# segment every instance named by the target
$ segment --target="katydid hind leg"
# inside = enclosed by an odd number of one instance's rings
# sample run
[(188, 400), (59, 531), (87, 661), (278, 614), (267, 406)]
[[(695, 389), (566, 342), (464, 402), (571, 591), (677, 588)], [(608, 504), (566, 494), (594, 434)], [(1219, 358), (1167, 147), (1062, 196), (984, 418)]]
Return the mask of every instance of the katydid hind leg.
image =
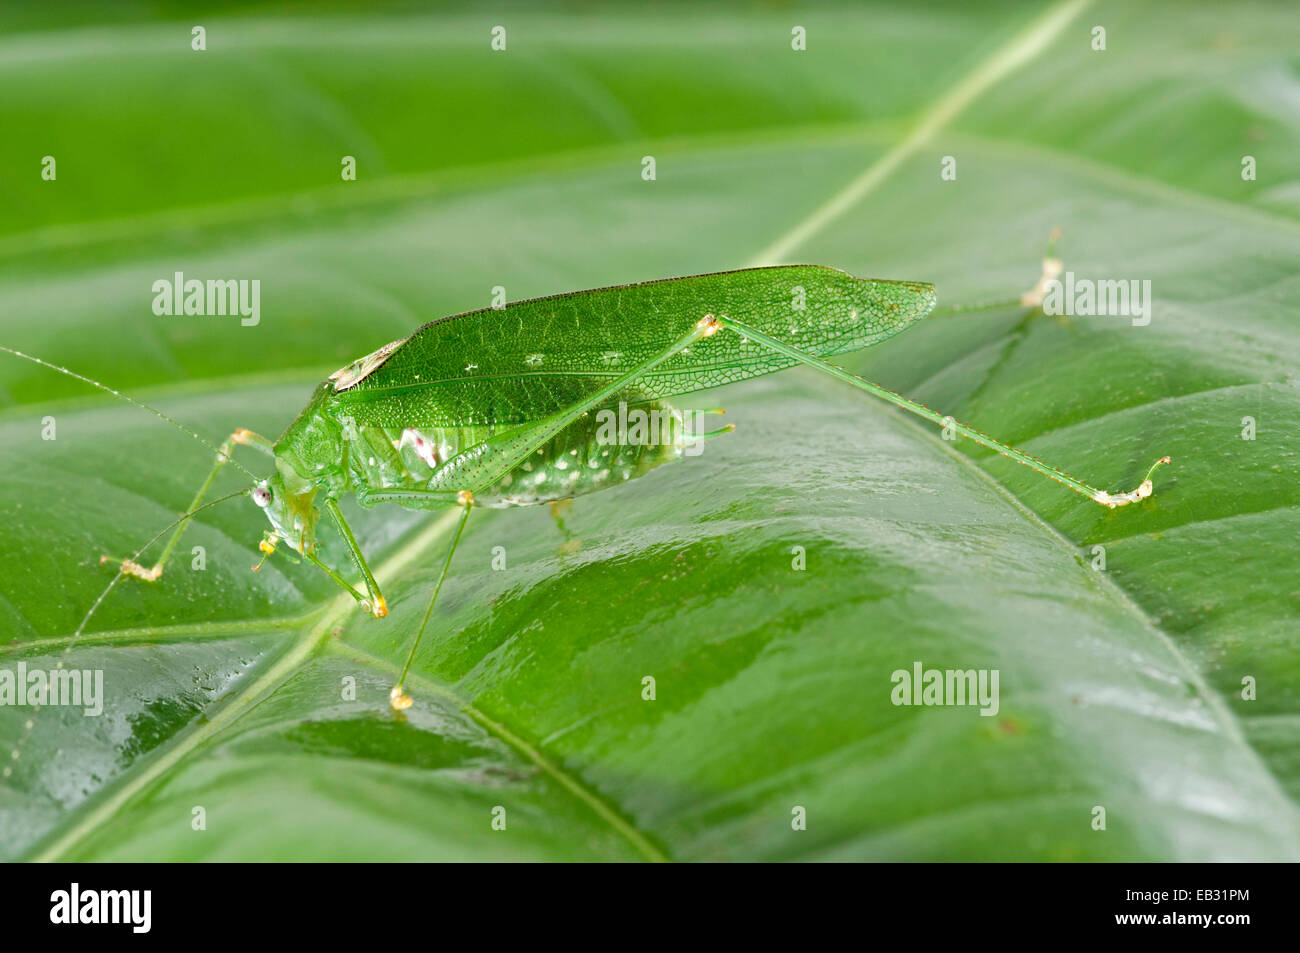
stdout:
[(1101, 505), (1113, 508), (1137, 502), (1152, 495), (1153, 489), (1152, 477), (1157, 467), (1172, 462), (1166, 455), (1155, 462), (1137, 488), (1128, 492), (1113, 493), (1093, 487), (1025, 453), (921, 404), (855, 375), (840, 367), (769, 336), (749, 325), (720, 316), (721, 324), (753, 341), (923, 418), (962, 435), (1059, 483)]

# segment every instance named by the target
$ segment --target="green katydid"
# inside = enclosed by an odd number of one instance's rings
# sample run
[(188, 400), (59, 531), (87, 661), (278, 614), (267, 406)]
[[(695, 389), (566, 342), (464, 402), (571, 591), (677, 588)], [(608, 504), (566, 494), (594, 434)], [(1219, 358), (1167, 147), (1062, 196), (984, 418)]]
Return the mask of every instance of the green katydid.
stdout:
[[(472, 507), (554, 502), (613, 486), (678, 457), (697, 442), (727, 430), (693, 433), (665, 399), (804, 364), (992, 449), (1109, 508), (1136, 502), (1150, 496), (1156, 462), (1133, 492), (1113, 493), (1094, 488), (1012, 447), (828, 362), (826, 358), (883, 342), (929, 314), (937, 301), (933, 285), (915, 282), (861, 279), (824, 266), (776, 266), (655, 281), (526, 300), (436, 320), (338, 370), (318, 386), (306, 407), (276, 441), (239, 429), (218, 449), (213, 468), (152, 567), (114, 557), (122, 574), (157, 581), (189, 520), (238, 444), (257, 448), (273, 458), (275, 470), (248, 490), (271, 524), (260, 545), (266, 559), (283, 542), (316, 565), (377, 618), (388, 614), (384, 596), (337, 502), (349, 491), (365, 508), (386, 501), (421, 510), (459, 505), (462, 511), (423, 617), (389, 698), (397, 711), (412, 704), (403, 687)], [(668, 415), (670, 436), (652, 446), (611, 446), (599, 436), (596, 420), (614, 404), (653, 409)], [(316, 528), (323, 509), (349, 547), (364, 593), (317, 557)], [(98, 382), (55, 368), (123, 397)]]

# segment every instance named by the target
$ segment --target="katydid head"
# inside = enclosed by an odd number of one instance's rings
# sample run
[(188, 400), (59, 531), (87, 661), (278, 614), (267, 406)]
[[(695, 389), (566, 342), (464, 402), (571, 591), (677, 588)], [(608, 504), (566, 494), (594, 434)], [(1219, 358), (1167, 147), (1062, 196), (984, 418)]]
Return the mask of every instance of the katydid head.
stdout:
[(266, 534), (260, 546), (263, 552), (269, 554), (274, 551), (278, 540), (282, 540), (303, 556), (316, 550), (315, 529), (320, 514), (313, 501), (317, 488), (291, 476), (288, 480), (282, 471), (277, 470), (272, 476), (256, 484), (251, 491), (251, 498), (265, 513), (271, 525), (271, 531)]

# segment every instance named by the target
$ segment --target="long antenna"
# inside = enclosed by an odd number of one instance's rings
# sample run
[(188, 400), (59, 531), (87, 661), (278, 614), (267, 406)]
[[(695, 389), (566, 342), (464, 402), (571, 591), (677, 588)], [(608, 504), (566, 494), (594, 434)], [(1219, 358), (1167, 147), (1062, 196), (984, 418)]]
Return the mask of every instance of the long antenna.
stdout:
[[(91, 618), (113, 589), (126, 574), (125, 563), (116, 573), (91, 606), (64, 647), (56, 667), (62, 670), (68, 655), (81, 637)], [(138, 561), (151, 546), (176, 526), (201, 511), (236, 497), (248, 494), (251, 489), (245, 488), (208, 502), (183, 514), (152, 537), (131, 556), (130, 561)], [(0, 777), (7, 778), (12, 774), (14, 763), (19, 760), (22, 750), (34, 728), (39, 705), (34, 705), (30, 716), (25, 723), (23, 732), (11, 750), (7, 759), (0, 771)]]
[[(63, 367), (6, 346), (0, 345), (0, 350), (63, 374), (72, 378), (89, 384), (122, 400), (148, 412), (170, 424), (181, 432), (186, 434), (218, 456), (222, 455), (216, 446), (170, 416), (132, 397), (90, 378)], [(230, 455), (225, 459), (256, 482), (260, 478), (237, 462)]]

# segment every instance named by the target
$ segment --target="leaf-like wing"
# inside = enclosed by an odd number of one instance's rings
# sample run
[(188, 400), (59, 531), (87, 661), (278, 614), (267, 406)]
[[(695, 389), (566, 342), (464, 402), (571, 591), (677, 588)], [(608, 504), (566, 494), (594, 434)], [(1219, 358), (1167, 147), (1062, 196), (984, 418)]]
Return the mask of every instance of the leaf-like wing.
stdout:
[[(926, 315), (935, 306), (935, 290), (928, 284), (855, 278), (837, 269), (820, 266), (783, 266), (751, 269), (640, 283), (533, 299), (440, 319), (420, 327), (379, 365), (336, 396), (337, 405), (360, 424), (392, 427), (522, 423), (556, 412), (659, 353), (707, 313), (736, 318), (821, 357), (863, 348), (887, 339)], [(665, 398), (785, 369), (795, 363), (727, 330), (700, 342), (655, 368), (636, 388), (646, 398)]]

